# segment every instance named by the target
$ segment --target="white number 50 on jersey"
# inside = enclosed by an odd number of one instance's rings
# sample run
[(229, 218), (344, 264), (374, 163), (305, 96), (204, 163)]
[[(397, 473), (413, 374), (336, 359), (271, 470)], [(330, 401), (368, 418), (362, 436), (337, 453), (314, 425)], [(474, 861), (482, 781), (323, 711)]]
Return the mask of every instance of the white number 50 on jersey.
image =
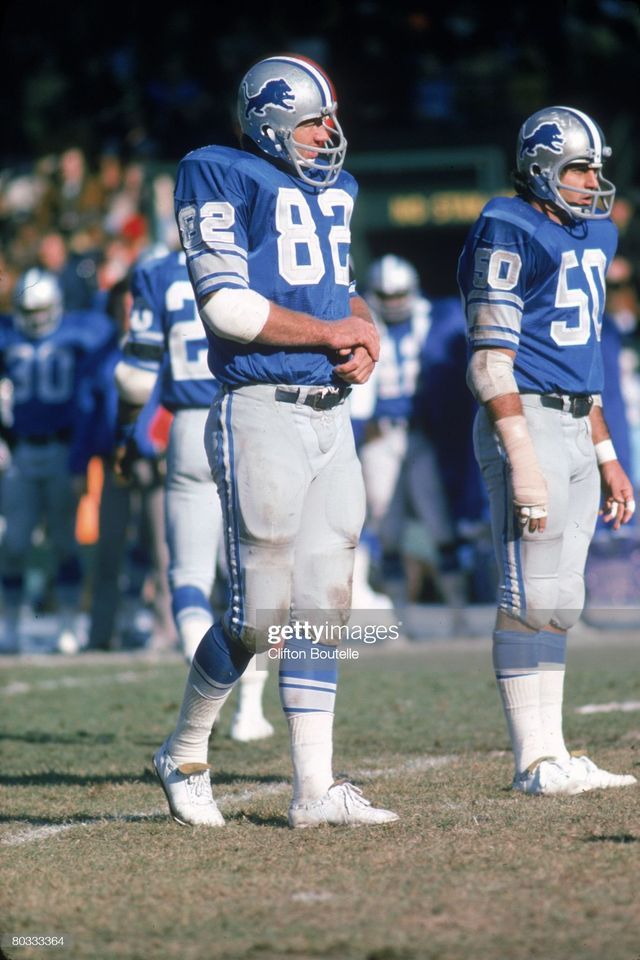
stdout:
[[(551, 337), (560, 346), (586, 344), (590, 338), (592, 321), (596, 335), (596, 339), (600, 341), (602, 324), (601, 301), (601, 293), (605, 288), (606, 257), (602, 249), (584, 249), (579, 265), (575, 250), (563, 251), (556, 293), (555, 306), (559, 308), (573, 308), (578, 310), (578, 326), (570, 325), (565, 321), (552, 321), (550, 329)], [(579, 286), (570, 286), (569, 270), (582, 267), (582, 273), (587, 283), (590, 295)], [(581, 281), (583, 276), (579, 275), (576, 280)], [(595, 281), (597, 275), (599, 283)]]
[[(559, 346), (580, 345), (586, 344), (590, 338), (592, 321), (598, 341), (601, 336), (602, 319), (601, 308), (601, 293), (605, 288), (606, 256), (600, 248), (591, 248), (583, 251), (580, 263), (574, 250), (563, 251), (559, 269), (555, 300), (555, 308), (578, 310), (578, 324), (559, 319), (550, 323), (550, 336)], [(476, 252), (475, 286), (488, 286), (500, 291), (510, 291), (517, 285), (522, 265), (521, 257), (513, 251), (496, 250), (491, 253), (483, 249)], [(570, 276), (569, 272), (581, 267), (581, 274)], [(585, 288), (585, 280), (589, 293)]]

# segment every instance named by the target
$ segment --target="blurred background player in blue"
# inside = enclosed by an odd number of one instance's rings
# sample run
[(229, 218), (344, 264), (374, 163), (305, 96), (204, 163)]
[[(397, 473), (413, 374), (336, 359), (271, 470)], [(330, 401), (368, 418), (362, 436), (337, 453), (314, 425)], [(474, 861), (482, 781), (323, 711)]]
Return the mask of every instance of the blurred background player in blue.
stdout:
[(2, 318), (0, 325), (0, 353), (3, 375), (11, 384), (11, 421), (6, 431), (12, 459), (2, 476), (2, 506), (7, 522), (2, 548), (2, 580), (5, 617), (5, 649), (16, 651), (20, 645), (20, 609), (25, 597), (25, 579), (34, 531), (41, 523), (50, 548), (59, 624), (57, 646), (62, 651), (74, 652), (80, 643), (78, 618), (82, 571), (75, 534), (77, 502), (84, 487), (86, 462), (80, 441), (83, 424), (83, 407), (77, 400), (115, 339), (115, 328), (107, 316), (95, 311), (65, 311), (57, 278), (36, 267), (21, 275), (14, 290), (14, 316)]
[[(184, 655), (190, 664), (200, 642), (214, 622), (211, 601), (222, 534), (222, 510), (204, 448), (205, 422), (218, 386), (207, 365), (207, 339), (196, 306), (183, 251), (174, 251), (164, 255), (143, 257), (133, 271), (131, 281), (132, 309), (122, 358), (115, 371), (125, 432), (135, 428), (142, 408), (152, 397), (172, 414), (167, 453), (165, 496), (166, 534), (169, 553), (168, 575), (173, 614)], [(231, 738), (246, 741), (272, 736), (273, 728), (263, 714), (262, 697), (268, 671), (252, 665), (240, 678), (238, 704), (231, 723)]]
[[(403, 567), (392, 591), (396, 603), (417, 602), (424, 598), (426, 574), (430, 574), (432, 593), (430, 597), (450, 606), (455, 630), (465, 625), (462, 612), (467, 600), (465, 577), (460, 568), (456, 525), (450, 502), (459, 502), (463, 470), (457, 460), (451, 465), (450, 490), (446, 490), (439, 453), (444, 454), (446, 444), (469, 437), (471, 422), (468, 408), (454, 418), (455, 374), (461, 371), (447, 356), (452, 336), (459, 332), (464, 338), (464, 318), (459, 304), (454, 298), (432, 302), (422, 294), (417, 269), (405, 259), (389, 253), (371, 264), (367, 276), (365, 297), (379, 325), (381, 346), (375, 381), (375, 407), (360, 450), (368, 505), (368, 531), (373, 540), (378, 537), (384, 558), (402, 557)], [(447, 372), (453, 367), (454, 377), (447, 379), (441, 363), (448, 360)], [(438, 448), (434, 442), (434, 434), (441, 442)], [(452, 457), (447, 449), (445, 463)]]
[(138, 420), (128, 453), (129, 480), (124, 484), (114, 468), (119, 442), (117, 417), (118, 399), (114, 372), (123, 355), (121, 343), (128, 329), (131, 306), (130, 281), (126, 277), (112, 286), (106, 297), (105, 309), (116, 325), (120, 339), (105, 356), (85, 392), (83, 401), (89, 413), (84, 419), (83, 447), (86, 459), (97, 458), (101, 468), (98, 515), (98, 537), (91, 554), (89, 570), (90, 618), (88, 651), (147, 646), (156, 649), (168, 649), (176, 644), (176, 635), (171, 615), (167, 573), (168, 560), (165, 539), (164, 515), (165, 439), (158, 428), (163, 412), (156, 401), (147, 405), (144, 416)]

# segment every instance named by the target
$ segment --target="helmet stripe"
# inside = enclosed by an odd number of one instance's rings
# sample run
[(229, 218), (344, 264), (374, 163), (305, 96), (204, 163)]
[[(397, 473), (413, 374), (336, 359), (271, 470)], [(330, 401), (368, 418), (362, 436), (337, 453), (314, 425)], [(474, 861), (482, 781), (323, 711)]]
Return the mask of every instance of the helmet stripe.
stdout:
[(601, 155), (603, 143), (601, 134), (598, 127), (588, 115), (574, 108), (562, 107), (566, 111), (571, 114), (578, 117), (582, 121), (590, 139), (591, 145), (594, 151), (594, 156), (595, 162), (600, 163), (602, 159)]
[(281, 56), (270, 58), (273, 62), (282, 62), (291, 63), (303, 70), (313, 78), (319, 86), (322, 96), (324, 106), (330, 106), (335, 100), (335, 92), (327, 76), (314, 64), (309, 60), (295, 57)]

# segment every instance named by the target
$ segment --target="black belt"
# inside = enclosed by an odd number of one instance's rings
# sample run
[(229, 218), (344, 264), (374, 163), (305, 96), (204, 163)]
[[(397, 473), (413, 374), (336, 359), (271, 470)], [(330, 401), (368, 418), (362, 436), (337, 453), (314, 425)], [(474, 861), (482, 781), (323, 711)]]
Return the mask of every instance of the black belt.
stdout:
[(555, 409), (569, 413), (573, 418), (581, 418), (589, 415), (594, 402), (592, 395), (580, 395), (576, 394), (566, 395), (538, 394), (533, 391), (520, 391), (524, 394), (532, 394), (538, 396), (542, 406)]
[(71, 429), (61, 429), (51, 433), (45, 434), (24, 435), (20, 436), (16, 439), (27, 444), (37, 446), (43, 446), (51, 443), (58, 442), (67, 443), (71, 438)]
[[(351, 389), (347, 387), (341, 387), (337, 388), (317, 388), (317, 392), (309, 392), (304, 399), (300, 403), (315, 410), (324, 410), (331, 409), (343, 402)], [(280, 387), (276, 387), (275, 394), (275, 400), (279, 402), (290, 403), (297, 403), (301, 392), (299, 388), (292, 390)]]

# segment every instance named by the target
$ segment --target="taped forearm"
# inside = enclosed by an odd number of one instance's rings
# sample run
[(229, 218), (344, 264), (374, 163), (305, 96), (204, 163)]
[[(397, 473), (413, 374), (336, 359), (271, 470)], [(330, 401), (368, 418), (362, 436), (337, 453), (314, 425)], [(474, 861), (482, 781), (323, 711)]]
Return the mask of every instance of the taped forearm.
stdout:
[(147, 402), (151, 394), (157, 378), (157, 371), (151, 371), (138, 367), (133, 366), (124, 361), (120, 361), (116, 366), (114, 373), (114, 377), (119, 396), (123, 400), (132, 405), (141, 406)]
[(485, 404), (499, 396), (520, 393), (513, 372), (513, 356), (501, 349), (477, 349), (472, 354), (467, 370), (467, 385), (479, 403)]
[(496, 421), (494, 426), (509, 462), (513, 489), (513, 502), (520, 510), (521, 520), (525, 521), (531, 518), (545, 517), (547, 513), (547, 486), (546, 481), (540, 469), (537, 457), (524, 415), (504, 417)]

